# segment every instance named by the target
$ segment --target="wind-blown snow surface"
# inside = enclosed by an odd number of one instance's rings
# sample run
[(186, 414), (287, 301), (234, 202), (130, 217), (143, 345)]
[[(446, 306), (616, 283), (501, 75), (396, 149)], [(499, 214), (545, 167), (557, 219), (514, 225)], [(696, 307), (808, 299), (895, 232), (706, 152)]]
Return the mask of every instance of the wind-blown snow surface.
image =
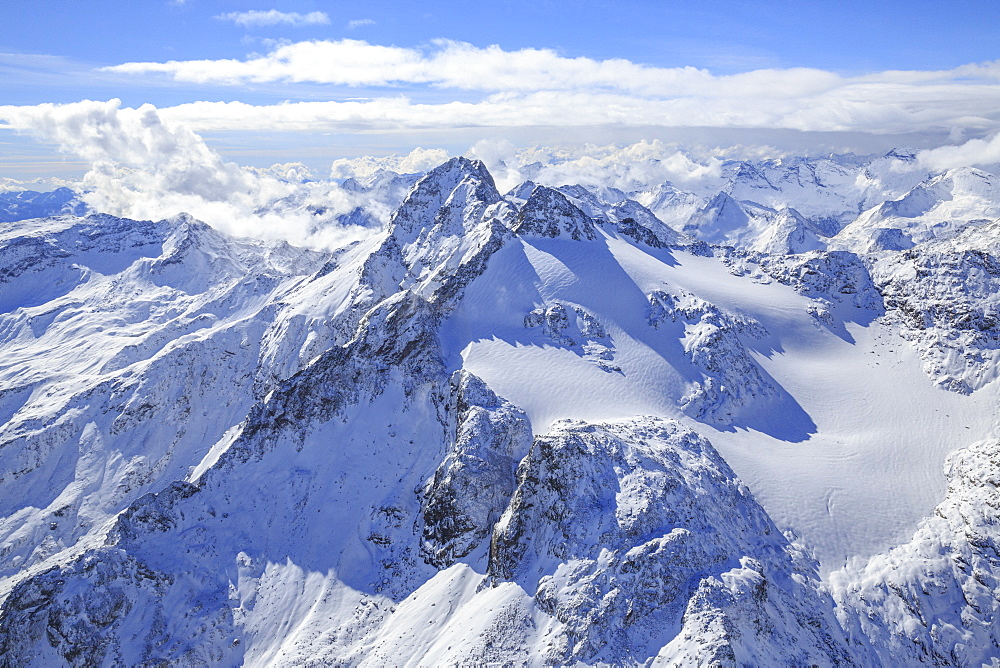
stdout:
[[(526, 184), (502, 196), (482, 163), (456, 158), (431, 171), (411, 189), (385, 229), (331, 254), (229, 237), (185, 216), (157, 222), (68, 216), (10, 223), (0, 230), (0, 597), (0, 665), (133, 665), (144, 663), (283, 665), (595, 664), (883, 665), (898, 663), (977, 665), (997, 656), (996, 486), (997, 265), (990, 221), (974, 220), (970, 196), (993, 202), (989, 173), (964, 171), (892, 181), (879, 161), (805, 161), (732, 168), (721, 201), (743, 213), (714, 247), (665, 226), (652, 212), (668, 201), (609, 189)], [(916, 238), (906, 250), (867, 246), (867, 220), (889, 229), (944, 229), (932, 221), (947, 210), (967, 222)], [(711, 207), (695, 211), (690, 194), (673, 200), (690, 212), (685, 233), (708, 235)], [(806, 253), (761, 240), (792, 239), (788, 225), (806, 228), (814, 242)], [(926, 199), (919, 214), (875, 196), (912, 198), (915, 184)], [(826, 250), (843, 228), (844, 250)], [(882, 209), (918, 223), (892, 223)]]

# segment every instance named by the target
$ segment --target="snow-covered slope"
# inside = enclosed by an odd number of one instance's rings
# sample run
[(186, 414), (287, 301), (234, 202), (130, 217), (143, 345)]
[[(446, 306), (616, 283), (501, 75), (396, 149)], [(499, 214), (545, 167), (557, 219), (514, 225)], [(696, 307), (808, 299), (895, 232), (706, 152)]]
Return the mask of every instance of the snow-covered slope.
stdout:
[[(741, 249), (691, 241), (668, 227), (634, 197), (610, 188), (525, 185), (504, 196), (482, 163), (456, 157), (416, 181), (380, 231), (330, 254), (231, 238), (187, 217), (157, 222), (70, 216), (14, 223), (0, 233), (0, 578), (0, 665), (478, 665), (482, 664), (833, 665), (976, 664), (996, 657), (992, 594), (1000, 561), (990, 557), (990, 509), (1000, 504), (989, 474), (996, 434), (994, 246), (982, 246), (986, 224), (908, 249), (864, 255), (823, 249), (821, 216), (730, 188), (716, 200), (749, 218), (718, 239)], [(842, 160), (821, 166), (805, 161), (737, 173), (752, 191), (847, 189), (848, 175), (878, 162)], [(801, 246), (793, 230), (812, 230)]]
[(2, 530), (6, 579), (85, 539), (144, 492), (182, 477), (276, 380), (293, 372), (337, 339), (322, 315), (337, 308), (336, 286), (327, 280), (325, 299), (310, 305), (309, 321), (281, 299), (297, 302), (317, 297), (303, 279), (336, 260), (310, 251), (229, 239), (200, 223), (185, 218), (155, 223), (94, 216), (28, 221), (7, 232), (2, 251), (5, 261), (0, 338), (3, 342), (1, 459), (4, 485)]
[(887, 665), (996, 665), (1000, 646), (1000, 604), (997, 575), (1000, 486), (1000, 444), (995, 439), (977, 442), (948, 456), (944, 469), (948, 480), (947, 495), (915, 532), (911, 540), (869, 560), (832, 575), (833, 590), (844, 608), (840, 614), (855, 636), (871, 641), (881, 662)]
[(830, 246), (863, 252), (886, 250), (904, 250), (931, 239), (947, 239), (972, 226), (981, 225), (1000, 218), (1000, 179), (993, 174), (972, 168), (958, 168), (935, 176), (919, 184), (900, 198), (884, 202), (863, 213), (835, 237)]
[(63, 214), (71, 214), (80, 215), (85, 213), (86, 207), (79, 199), (77, 193), (68, 188), (61, 187), (49, 192), (23, 191), (0, 192), (0, 223), (17, 221)]
[(713, 244), (735, 246), (758, 252), (777, 254), (800, 253), (825, 247), (825, 242), (820, 239), (822, 231), (795, 210), (787, 208), (776, 210), (755, 204), (750, 201), (738, 202), (725, 192), (721, 192), (690, 216), (682, 229), (686, 233)]
[[(778, 159), (730, 161), (723, 163), (719, 178), (706, 178), (685, 190), (670, 182), (628, 195), (648, 207), (663, 221), (709, 243), (726, 244), (768, 253), (796, 253), (827, 247), (828, 240), (857, 219), (859, 214), (904, 196), (931, 176), (919, 163), (912, 152), (891, 151), (887, 154), (874, 156), (834, 155), (826, 157), (791, 157)], [(838, 240), (831, 248), (855, 248)], [(955, 179), (964, 184), (962, 175)], [(956, 170), (963, 174), (971, 170)]]
[(864, 209), (901, 195), (925, 178), (928, 173), (917, 165), (913, 154), (905, 151), (892, 151), (884, 155), (863, 157), (846, 155), (812, 158), (793, 157), (755, 162), (740, 162), (728, 167), (732, 174), (722, 190), (738, 201), (749, 201), (775, 209), (794, 208), (828, 237), (835, 233)]

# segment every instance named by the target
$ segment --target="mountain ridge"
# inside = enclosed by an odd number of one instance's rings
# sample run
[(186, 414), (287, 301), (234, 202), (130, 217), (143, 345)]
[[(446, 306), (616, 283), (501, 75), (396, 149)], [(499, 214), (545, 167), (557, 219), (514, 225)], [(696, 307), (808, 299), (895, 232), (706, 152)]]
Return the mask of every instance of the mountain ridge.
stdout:
[[(917, 241), (905, 251), (790, 250), (736, 236), (737, 248), (685, 237), (622, 191), (535, 185), (501, 196), (484, 163), (456, 157), (417, 179), (380, 231), (331, 253), (230, 237), (188, 217), (138, 222), (103, 215), (21, 221), (0, 235), (5, 304), (1, 315), (0, 474), (9, 493), (0, 526), (0, 661), (31, 665), (165, 662), (262, 665), (498, 662), (673, 665), (701, 662), (875, 666), (896, 658), (962, 665), (990, 656), (988, 591), (971, 583), (994, 577), (989, 521), (974, 530), (986, 537), (962, 543), (956, 508), (994, 503), (988, 470), (996, 394), (994, 256), (970, 220), (958, 234)], [(921, 551), (920, 536), (929, 531), (977, 563), (978, 580), (955, 576), (981, 602), (966, 610), (954, 588), (925, 594), (920, 606), (957, 605), (963, 622), (941, 630), (934, 616), (912, 613), (909, 599), (881, 609), (867, 593), (929, 586), (918, 565), (948, 566)], [(933, 482), (947, 453), (981, 442), (950, 459), (951, 485)], [(821, 240), (825, 230), (788, 207), (786, 216)], [(938, 423), (911, 419), (933, 406), (950, 411)], [(869, 483), (887, 465), (898, 473), (882, 490)], [(57, 290), (27, 298), (50, 271)], [(909, 406), (896, 405), (900, 386), (909, 389)], [(845, 556), (868, 566), (837, 570)], [(931, 513), (938, 506), (949, 524), (938, 527)], [(756, 171), (773, 192), (779, 178)], [(727, 206), (749, 207), (726, 193)]]

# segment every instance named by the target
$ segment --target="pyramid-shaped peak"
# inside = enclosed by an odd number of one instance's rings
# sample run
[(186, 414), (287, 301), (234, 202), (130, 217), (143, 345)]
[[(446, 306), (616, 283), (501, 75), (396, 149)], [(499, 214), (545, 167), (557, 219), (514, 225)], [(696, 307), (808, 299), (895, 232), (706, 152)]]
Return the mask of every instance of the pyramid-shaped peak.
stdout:
[(507, 192), (505, 196), (509, 199), (517, 200), (520, 203), (526, 202), (534, 190), (538, 186), (532, 181), (528, 180), (520, 184)]
[(493, 178), (481, 160), (472, 160), (463, 156), (457, 156), (427, 172), (414, 186), (406, 200), (435, 198), (443, 194), (444, 199), (460, 184), (465, 182), (485, 185), (486, 190), (494, 192), (499, 197)]
[(741, 161), (730, 180), (730, 189), (734, 188), (740, 185), (749, 186), (758, 189), (778, 190), (765, 175), (762, 171), (748, 162)]
[(738, 206), (737, 201), (728, 193), (724, 191), (720, 191), (702, 208), (703, 210), (712, 209), (717, 209), (728, 206)]
[(573, 203), (562, 192), (543, 186), (535, 186), (520, 212), (513, 232), (523, 236), (534, 236), (554, 238), (564, 237), (576, 240), (592, 240), (598, 238), (592, 219)]
[[(430, 171), (416, 183), (390, 220), (390, 226), (408, 233), (413, 232), (434, 221), (439, 210), (450, 202), (450, 206), (487, 206), (500, 201), (501, 197), (489, 172), (481, 161), (459, 156), (451, 159)], [(457, 191), (461, 191), (461, 196), (457, 196)]]
[(749, 216), (740, 203), (724, 192), (719, 192), (705, 205), (695, 212), (684, 226), (682, 231), (710, 243), (723, 243), (729, 234), (733, 233), (743, 228), (748, 224)]
[(456, 156), (428, 172), (421, 181), (444, 181), (457, 183), (466, 178), (474, 178), (488, 183), (495, 188), (495, 184), (492, 176), (482, 161), (475, 159), (470, 159), (464, 156)]

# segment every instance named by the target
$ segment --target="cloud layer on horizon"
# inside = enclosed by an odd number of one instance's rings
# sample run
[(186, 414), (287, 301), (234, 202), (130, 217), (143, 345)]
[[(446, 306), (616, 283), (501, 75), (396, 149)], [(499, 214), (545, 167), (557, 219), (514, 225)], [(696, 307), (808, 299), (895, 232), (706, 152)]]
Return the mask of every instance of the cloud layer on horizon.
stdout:
[[(118, 100), (24, 107), (0, 107), (0, 117), (12, 128), (29, 133), (91, 163), (80, 185), (86, 192), (84, 198), (94, 209), (136, 219), (165, 218), (184, 211), (226, 232), (328, 249), (371, 234), (372, 229), (317, 225), (308, 208), (323, 209), (335, 215), (370, 205), (363, 193), (352, 192), (332, 180), (315, 181), (301, 163), (278, 164), (266, 169), (246, 168), (224, 159), (186, 125), (170, 118), (170, 111), (144, 105), (138, 109), (123, 108)], [(694, 152), (656, 140), (605, 146), (584, 144), (568, 147), (518, 147), (503, 138), (477, 141), (464, 154), (484, 161), (503, 191), (531, 178), (547, 185), (577, 184), (616, 187), (626, 192), (647, 189), (670, 181), (683, 189), (708, 192), (721, 176), (723, 159), (780, 157), (780, 150), (739, 146)], [(442, 148), (417, 148), (404, 155), (334, 160), (329, 175), (337, 180), (352, 176), (365, 179), (384, 169), (402, 173), (424, 172), (445, 161), (451, 154)], [(1000, 133), (989, 140), (975, 139), (918, 153), (919, 166), (900, 164), (901, 169), (945, 170), (953, 167), (1000, 164)], [(375, 218), (385, 220), (391, 210), (376, 202)]]
[[(207, 86), (249, 86), (263, 84), (319, 84), (378, 92), (366, 100), (290, 102), (277, 105), (251, 105), (240, 102), (196, 102), (180, 105), (164, 112), (198, 130), (243, 129), (283, 129), (386, 130), (469, 127), (622, 126), (774, 128), (808, 131), (895, 133), (930, 130), (988, 132), (1000, 127), (1000, 60), (939, 71), (888, 71), (852, 76), (811, 68), (760, 69), (724, 76), (693, 67), (664, 68), (644, 65), (621, 59), (566, 58), (549, 49), (504, 50), (495, 45), (482, 48), (463, 42), (436, 40), (421, 49), (379, 45), (360, 40), (344, 39), (335, 41), (306, 41), (278, 44), (267, 54), (240, 59), (134, 62), (108, 67), (103, 71), (120, 74), (165, 76), (174, 81)], [(421, 90), (434, 91), (433, 102), (421, 101)], [(411, 97), (392, 94), (404, 85)], [(455, 92), (449, 100), (439, 101), (446, 90)]]

